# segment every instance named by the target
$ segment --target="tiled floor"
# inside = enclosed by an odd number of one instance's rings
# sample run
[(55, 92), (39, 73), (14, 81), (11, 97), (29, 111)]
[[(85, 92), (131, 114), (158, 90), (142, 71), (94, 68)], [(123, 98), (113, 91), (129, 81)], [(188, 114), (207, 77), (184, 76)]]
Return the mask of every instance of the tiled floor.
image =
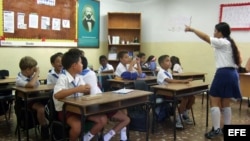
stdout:
[[(207, 129), (205, 125), (206, 117), (206, 104), (201, 105), (201, 98), (200, 96), (196, 96), (196, 102), (194, 106), (193, 107), (195, 116), (196, 124), (195, 126), (191, 125), (186, 125), (184, 129), (182, 130), (177, 130), (177, 141), (208, 141), (208, 139), (205, 139), (204, 134), (207, 131), (211, 129), (211, 119), (209, 116), (209, 125)], [(4, 116), (0, 116), (0, 141), (17, 141), (17, 136), (15, 135), (16, 119), (15, 114), (12, 112), (10, 121), (7, 123), (5, 120)], [(150, 141), (173, 141), (173, 131), (172, 124), (171, 120), (166, 120), (165, 122), (157, 124), (157, 128), (154, 134), (150, 133), (149, 138)], [(241, 111), (239, 111), (239, 102), (232, 102), (231, 107), (232, 105), (232, 114), (233, 112), (232, 123), (235, 124), (250, 124), (250, 108), (247, 107), (247, 102), (243, 100), (243, 103)], [(145, 133), (134, 131), (130, 131), (130, 140), (133, 141), (145, 141)], [(110, 122), (106, 127), (104, 132), (106, 132), (115, 124), (111, 122)], [(30, 130), (31, 138), (30, 140), (35, 141), (36, 141), (35, 137), (34, 136), (34, 130)], [(220, 137), (213, 139), (213, 141), (223, 141), (223, 136), (220, 136)], [(114, 141), (119, 141), (119, 135), (117, 135), (111, 140)], [(22, 135), (22, 140), (26, 140), (26, 139), (23, 132)]]

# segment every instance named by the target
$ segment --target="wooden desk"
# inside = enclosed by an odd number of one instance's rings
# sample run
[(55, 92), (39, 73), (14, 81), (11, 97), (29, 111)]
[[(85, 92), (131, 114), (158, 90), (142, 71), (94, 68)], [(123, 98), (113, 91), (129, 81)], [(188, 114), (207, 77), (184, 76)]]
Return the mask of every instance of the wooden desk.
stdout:
[[(134, 88), (134, 82), (135, 80), (131, 80), (117, 79), (109, 79), (110, 87), (117, 88)], [(149, 85), (151, 86), (152, 85), (156, 85), (157, 83), (157, 77), (155, 76), (147, 76), (144, 78), (137, 78), (136, 80), (143, 80)]]
[[(75, 98), (69, 98), (61, 99), (58, 101), (64, 102), (63, 112), (68, 111), (82, 115), (81, 116), (82, 126), (81, 133), (81, 137), (83, 137), (84, 122), (85, 122), (87, 116), (103, 113), (105, 113), (125, 108), (142, 104), (149, 106), (148, 103), (149, 103), (148, 96), (154, 93), (147, 91), (135, 90), (131, 92), (126, 94), (117, 94), (113, 92), (104, 92), (100, 98), (91, 100), (82, 100), (81, 97)], [(147, 127), (149, 127), (149, 108), (147, 108)], [(146, 138), (148, 141), (148, 131), (147, 129)]]
[(7, 78), (5, 79), (0, 79), (0, 84), (4, 84), (15, 83), (16, 79), (17, 78)]
[(110, 89), (108, 88), (109, 86), (107, 82), (108, 79), (112, 79), (116, 76), (115, 75), (114, 73), (96, 73), (98, 82), (102, 91), (107, 91)]
[[(177, 105), (178, 98), (181, 97), (190, 95), (194, 95), (199, 94), (203, 92), (207, 92), (207, 97), (206, 122), (206, 126), (208, 126), (208, 98), (209, 84), (207, 83), (195, 81), (192, 81), (194, 82), (183, 84), (185, 83), (170, 83), (166, 85), (155, 85), (150, 88), (153, 88), (154, 90), (154, 94), (158, 95), (169, 96), (167, 97), (172, 97), (173, 103), (173, 108), (176, 109)], [(174, 140), (176, 140), (176, 125), (175, 127), (176, 119), (176, 115), (174, 111), (174, 125), (173, 123), (174, 129)], [(152, 105), (153, 113), (155, 113), (156, 97), (157, 96), (154, 96), (153, 107)], [(153, 114), (153, 119), (152, 132), (154, 132), (155, 114)]]
[[(38, 94), (38, 92), (41, 92), (50, 91), (54, 89), (54, 85), (41, 85), (35, 88), (30, 88), (18, 87), (16, 86), (12, 87), (14, 91), (16, 89), (15, 96), (17, 100), (17, 97), (21, 97), (24, 101), (25, 115), (25, 126), (28, 127), (28, 106), (27, 106), (29, 101), (36, 99), (45, 99), (49, 98), (49, 94), (51, 93), (42, 94)], [(18, 139), (19, 141), (21, 140), (20, 133), (20, 125), (17, 121), (18, 135)], [(29, 133), (28, 128), (26, 131), (27, 141), (29, 140)]]
[[(248, 97), (248, 107), (250, 107), (250, 103), (249, 99), (250, 95), (250, 73), (241, 73), (239, 74), (240, 84), (240, 88), (242, 97)], [(241, 99), (240, 105), (240, 109), (241, 111), (241, 107), (242, 101)]]
[(0, 79), (0, 91), (12, 90), (12, 87), (15, 83), (16, 79), (14, 78), (8, 78), (4, 79)]
[(185, 72), (183, 73), (174, 73), (173, 76), (174, 79), (185, 79), (192, 78), (194, 80), (203, 80), (204, 83), (205, 81), (205, 77), (206, 73), (192, 72)]
[(239, 74), (240, 84), (240, 88), (242, 97), (250, 97), (250, 73), (241, 73)]

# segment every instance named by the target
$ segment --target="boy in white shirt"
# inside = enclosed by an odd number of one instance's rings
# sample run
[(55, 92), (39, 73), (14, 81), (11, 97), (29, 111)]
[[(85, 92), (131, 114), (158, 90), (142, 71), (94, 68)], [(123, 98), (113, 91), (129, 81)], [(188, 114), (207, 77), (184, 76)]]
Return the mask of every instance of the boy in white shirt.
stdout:
[[(107, 117), (110, 119), (114, 119), (119, 122), (116, 126), (103, 136), (104, 141), (109, 141), (116, 133), (120, 131), (121, 141), (127, 141), (127, 139), (126, 126), (129, 124), (130, 120), (128, 116), (121, 111), (119, 110), (117, 111), (115, 111), (107, 113)], [(89, 84), (92, 89), (90, 90), (90, 94), (95, 94), (102, 93), (100, 89), (97, 84), (97, 77), (95, 73), (91, 70), (88, 68), (87, 69), (88, 62), (86, 57), (83, 56), (81, 57), (83, 66), (83, 70), (81, 74), (83, 78), (84, 81), (88, 84)]]
[[(173, 79), (172, 74), (168, 71), (171, 67), (171, 63), (170, 59), (168, 55), (163, 55), (158, 58), (158, 62), (161, 67), (157, 75), (157, 83), (160, 84), (177, 83), (187, 83), (191, 81), (192, 81), (192, 79), (188, 79), (182, 80)], [(194, 97), (192, 96), (186, 96), (181, 98), (181, 102), (179, 108), (180, 114), (181, 115), (177, 116), (176, 123), (176, 128), (183, 128), (180, 117), (188, 124), (193, 124), (193, 123), (190, 119), (188, 115), (189, 114), (183, 111), (187, 110), (191, 109), (191, 108), (194, 103)]]
[[(19, 63), (19, 68), (20, 66), (21, 71), (18, 75), (16, 79), (16, 86), (28, 88), (32, 88), (37, 87), (40, 85), (39, 78), (40, 70), (38, 66), (37, 68), (37, 61), (33, 58), (29, 56), (26, 56), (22, 58)], [(45, 116), (44, 105), (46, 104), (47, 100), (40, 100), (38, 101), (32, 101), (28, 103), (28, 108), (30, 108), (36, 111), (37, 112), (37, 116), (36, 116), (38, 121), (41, 126), (41, 133), (42, 139), (47, 139), (49, 136), (49, 130), (47, 122)]]
[[(83, 67), (82, 66), (81, 57), (83, 54), (82, 50), (77, 49), (73, 48), (75, 49), (71, 49), (63, 55), (62, 60), (62, 64), (65, 70), (60, 74), (56, 84), (54, 88), (54, 92), (53, 97), (54, 102), (56, 111), (58, 111), (58, 116), (59, 120), (63, 121), (63, 113), (62, 108), (64, 103), (59, 101), (58, 100), (58, 99), (62, 99), (68, 97), (78, 97), (83, 95), (84, 94), (89, 93), (91, 87), (84, 82), (81, 75), (78, 73), (81, 73)], [(70, 127), (69, 135), (70, 141), (77, 141), (80, 135), (81, 135), (80, 130), (81, 132), (81, 115), (75, 114), (76, 113), (67, 112), (66, 115), (66, 122)], [(107, 123), (107, 119), (106, 115), (95, 115), (93, 116), (89, 116), (88, 115), (87, 120), (93, 121), (95, 123), (88, 133), (87, 132), (84, 136), (84, 141), (90, 141), (94, 136), (96, 134), (101, 131), (106, 124)]]
[(112, 65), (108, 63), (108, 60), (106, 56), (105, 55), (101, 55), (99, 58), (99, 62), (101, 65), (98, 70), (98, 73), (113, 73), (114, 71), (114, 69)]
[[(138, 77), (144, 77), (141, 68), (140, 64), (140, 60), (139, 58), (132, 60), (130, 59), (127, 51), (120, 51), (118, 54), (118, 58), (120, 62), (117, 67), (115, 71), (115, 75), (119, 77), (122, 77), (124, 79), (136, 79)], [(137, 71), (134, 67), (135, 64), (137, 64)]]
[(63, 68), (62, 66), (61, 59), (62, 59), (63, 53), (59, 52), (57, 53), (56, 53), (50, 57), (50, 62), (53, 67), (51, 70), (49, 70), (47, 77), (47, 84), (56, 84), (58, 77), (59, 79), (59, 74), (60, 74)]

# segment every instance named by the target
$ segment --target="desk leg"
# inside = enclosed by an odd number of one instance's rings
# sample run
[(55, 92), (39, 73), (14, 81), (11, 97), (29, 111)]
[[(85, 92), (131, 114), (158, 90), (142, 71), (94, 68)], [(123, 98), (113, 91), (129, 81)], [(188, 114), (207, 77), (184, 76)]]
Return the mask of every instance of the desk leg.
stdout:
[(174, 120), (173, 124), (174, 130), (174, 140), (176, 140), (176, 125), (175, 127), (176, 121), (176, 111), (175, 113), (177, 106), (177, 99), (178, 98), (174, 97), (173, 105), (174, 113)]
[(206, 98), (207, 100), (206, 99), (207, 104), (206, 109), (207, 107), (206, 112), (206, 127), (208, 127), (208, 118), (209, 104), (209, 90), (207, 90)]
[(65, 136), (66, 130), (65, 132), (66, 128), (66, 112), (65, 108), (66, 104), (64, 104), (63, 107), (63, 134), (62, 132), (63, 136), (63, 141), (66, 141), (67, 140)]
[(25, 105), (25, 125), (26, 133), (27, 141), (29, 141), (29, 136), (28, 123), (28, 107), (27, 96), (25, 95), (24, 99), (25, 103), (24, 101)]
[(150, 103), (146, 103), (145, 105), (146, 107), (146, 113), (147, 111), (146, 120), (146, 141), (148, 141), (149, 137), (149, 129), (150, 119), (149, 115), (150, 107)]
[(84, 136), (83, 138), (84, 134), (84, 124), (86, 120), (86, 116), (85, 118), (82, 108), (80, 108), (81, 114), (81, 128), (80, 141), (84, 141)]
[(156, 99), (156, 90), (154, 90), (153, 98), (152, 109), (152, 118), (153, 116), (152, 122), (152, 126), (151, 133), (154, 134), (155, 126), (155, 119), (156, 121), (155, 113)]
[[(21, 111), (17, 112), (19, 114), (15, 117), (17, 117), (17, 124), (16, 131), (18, 135), (18, 141), (21, 141), (20, 128), (20, 113), (19, 112)], [(21, 100), (17, 98), (17, 94), (16, 93), (18, 92), (15, 92), (15, 106), (18, 106), (16, 105), (20, 106), (21, 105), (16, 103), (20, 103), (19, 100)], [(16, 109), (15, 108), (15, 110), (16, 110)]]

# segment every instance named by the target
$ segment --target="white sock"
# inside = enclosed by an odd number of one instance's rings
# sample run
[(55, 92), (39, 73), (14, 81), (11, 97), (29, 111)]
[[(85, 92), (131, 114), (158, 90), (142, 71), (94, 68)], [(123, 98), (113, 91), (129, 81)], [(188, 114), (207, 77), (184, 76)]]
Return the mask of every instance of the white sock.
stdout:
[(214, 129), (214, 130), (218, 130), (216, 129), (220, 128), (220, 118), (221, 114), (220, 116), (220, 111), (219, 107), (213, 107), (209, 110), (211, 110), (212, 122)]
[(181, 122), (180, 116), (181, 118), (182, 116), (182, 114), (178, 115), (176, 117), (176, 122)]
[(123, 127), (120, 132), (120, 133), (121, 138), (120, 136), (121, 140), (127, 140), (127, 131), (126, 127)]
[(189, 114), (188, 110), (185, 110), (183, 113), (183, 114), (185, 117), (189, 117), (188, 112)]
[(224, 125), (230, 125), (231, 123), (231, 115), (232, 117), (231, 107), (224, 107), (222, 110), (224, 121)]
[(85, 134), (84, 137), (84, 141), (89, 141), (95, 136), (93, 135), (89, 132)]
[(104, 138), (104, 141), (108, 141), (116, 134), (114, 130), (110, 130), (107, 134), (105, 134), (103, 138)]

